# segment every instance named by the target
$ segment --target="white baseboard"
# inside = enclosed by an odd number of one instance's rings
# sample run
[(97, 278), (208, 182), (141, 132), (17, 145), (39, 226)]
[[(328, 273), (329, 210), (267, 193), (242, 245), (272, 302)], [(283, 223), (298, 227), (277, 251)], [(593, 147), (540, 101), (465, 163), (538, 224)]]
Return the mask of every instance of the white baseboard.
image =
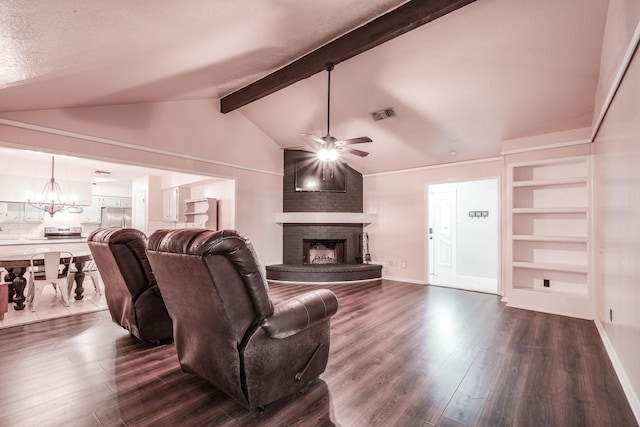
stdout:
[(438, 276), (429, 274), (428, 279), (428, 283), (431, 285), (439, 286), (484, 293), (494, 294), (498, 294), (498, 286), (497, 279), (493, 278), (486, 278), (480, 277), (459, 275), (445, 276)]
[(640, 424), (640, 401), (634, 390), (623, 366), (617, 355), (616, 351), (608, 337), (604, 328), (599, 319), (597, 317), (594, 321), (608, 355), (620, 382), (638, 424)]
[(419, 280), (400, 277), (383, 275), (382, 278), (386, 280), (390, 280), (399, 281), (416, 284), (426, 285), (427, 283), (423, 280)]

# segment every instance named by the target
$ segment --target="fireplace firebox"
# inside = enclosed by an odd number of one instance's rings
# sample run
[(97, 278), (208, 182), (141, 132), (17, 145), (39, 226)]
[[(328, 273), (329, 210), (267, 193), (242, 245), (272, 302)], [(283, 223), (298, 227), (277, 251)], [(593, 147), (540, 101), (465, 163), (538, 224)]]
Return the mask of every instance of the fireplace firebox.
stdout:
[(303, 264), (341, 264), (345, 262), (345, 239), (303, 239)]

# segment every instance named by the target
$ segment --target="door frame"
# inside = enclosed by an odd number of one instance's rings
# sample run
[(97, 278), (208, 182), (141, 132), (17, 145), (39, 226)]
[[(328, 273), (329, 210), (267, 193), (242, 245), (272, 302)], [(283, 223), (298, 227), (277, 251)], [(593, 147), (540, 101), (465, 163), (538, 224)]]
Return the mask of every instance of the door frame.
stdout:
[(477, 177), (462, 179), (457, 179), (454, 181), (445, 181), (425, 182), (424, 187), (424, 248), (425, 254), (424, 275), (425, 283), (429, 284), (430, 261), (431, 255), (429, 249), (429, 240), (428, 236), (429, 226), (429, 186), (433, 185), (462, 183), (495, 179), (496, 180), (497, 192), (496, 221), (497, 219), (497, 265), (496, 269), (497, 291), (497, 295), (506, 297), (503, 280), (503, 247), (504, 243), (502, 238), (505, 234), (505, 230), (506, 224), (502, 221), (504, 208), (503, 203), (503, 181), (502, 176), (498, 175), (493, 176)]

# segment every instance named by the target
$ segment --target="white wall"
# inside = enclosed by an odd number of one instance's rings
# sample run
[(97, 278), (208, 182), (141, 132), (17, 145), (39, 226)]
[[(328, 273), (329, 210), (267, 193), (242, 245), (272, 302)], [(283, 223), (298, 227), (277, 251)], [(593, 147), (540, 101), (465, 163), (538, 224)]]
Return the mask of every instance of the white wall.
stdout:
[[(594, 215), (595, 219), (595, 286), (596, 320), (622, 383), (628, 395), (637, 418), (640, 418), (640, 340), (640, 234), (640, 58), (637, 51), (616, 94), (594, 142), (595, 173)], [(620, 57), (630, 45), (628, 32), (627, 39), (609, 36), (604, 39), (615, 43), (606, 45), (602, 56), (610, 62), (619, 64)], [(621, 6), (620, 2), (613, 1), (606, 31), (618, 32), (630, 18), (628, 11), (621, 15), (615, 13), (614, 4)], [(633, 16), (637, 32), (640, 28), (640, 7), (636, 7), (636, 12)], [(601, 92), (608, 92), (610, 79), (603, 75)], [(613, 313), (611, 321), (610, 309)]]
[(634, 33), (637, 29), (638, 22), (640, 18), (640, 1), (636, 0), (610, 0), (609, 5), (608, 13), (603, 40), (603, 45), (598, 83), (595, 102), (595, 112), (593, 120), (595, 123), (600, 114), (601, 109), (605, 108), (605, 102), (613, 86), (630, 41)]
[(5, 121), (0, 126), (0, 145), (13, 148), (41, 150), (126, 164), (132, 164), (192, 174), (225, 177), (236, 181), (236, 228), (251, 239), (262, 262), (282, 262), (282, 233), (274, 218), (282, 205), (282, 151), (276, 144), (239, 113), (220, 114), (218, 100), (195, 100), (174, 102), (7, 113), (0, 114)]
[[(457, 183), (457, 224), (458, 228), (457, 255), (457, 274), (468, 276), (488, 278), (497, 278), (498, 230), (498, 186), (496, 180), (481, 180)], [(468, 211), (489, 211), (489, 218), (470, 218)]]
[[(497, 179), (490, 179), (430, 185), (427, 191), (455, 191), (456, 197), (456, 270), (453, 274), (476, 277), (497, 279), (498, 273), (497, 257), (498, 253), (498, 220), (500, 216), (498, 201), (498, 193), (499, 189)], [(469, 211), (485, 211), (489, 213), (488, 217), (469, 217)], [(428, 226), (433, 225), (433, 219), (428, 217)]]
[[(0, 124), (0, 140), (25, 146), (46, 147), (60, 153), (84, 157), (82, 155), (108, 161), (116, 160), (126, 164), (144, 164), (161, 161), (160, 154), (180, 155), (195, 162), (211, 160), (222, 164), (235, 165), (278, 173), (282, 171), (282, 152), (275, 143), (238, 112), (223, 114), (219, 113), (219, 99), (204, 99), (184, 101), (121, 105), (6, 113), (1, 113), (0, 118), (45, 127), (44, 132), (33, 131), (27, 136), (18, 128)], [(92, 141), (85, 138), (71, 138), (66, 134), (55, 134), (47, 129), (55, 129), (95, 137)], [(131, 146), (148, 150), (145, 154), (139, 150), (129, 150)], [(191, 167), (177, 171), (190, 173)], [(170, 162), (164, 162), (171, 170), (174, 165)]]
[(218, 227), (220, 230), (231, 229), (235, 229), (235, 221), (236, 207), (235, 198), (236, 186), (235, 180), (223, 180), (208, 184), (202, 187), (201, 192), (201, 197), (208, 197), (217, 199)]
[(495, 177), (502, 177), (504, 168), (502, 159), (490, 159), (479, 162), (467, 162), (392, 173), (364, 175), (364, 212), (377, 214), (375, 222), (365, 228), (370, 238), (370, 252), (375, 263), (383, 264), (383, 277), (396, 278), (416, 283), (426, 283), (428, 269), (427, 260), (426, 198), (425, 189), (427, 185), (448, 182), (453, 182)]
[[(132, 185), (125, 183), (104, 182), (102, 183), (95, 183), (92, 188), (92, 194), (95, 195), (105, 196), (124, 197), (132, 197)], [(90, 178), (92, 181), (93, 177)]]

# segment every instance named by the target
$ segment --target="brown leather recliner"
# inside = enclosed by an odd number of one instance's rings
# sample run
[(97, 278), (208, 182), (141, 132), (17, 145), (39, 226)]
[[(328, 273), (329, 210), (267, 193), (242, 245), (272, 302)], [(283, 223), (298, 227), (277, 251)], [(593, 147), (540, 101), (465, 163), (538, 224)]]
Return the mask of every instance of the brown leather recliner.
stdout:
[(113, 321), (124, 328), (140, 340), (156, 344), (162, 341), (172, 339), (173, 333), (172, 323), (146, 255), (147, 238), (141, 231), (129, 228), (121, 229), (98, 229), (89, 234), (87, 242), (103, 281), (105, 298)]
[(334, 293), (326, 289), (310, 291), (282, 302), (274, 307), (268, 293), (268, 286), (250, 242), (234, 230), (214, 231), (202, 229), (159, 230), (149, 237), (147, 253), (173, 322), (175, 343), (180, 363), (184, 371), (197, 374), (248, 408), (262, 407), (281, 398), (294, 393), (325, 370), (329, 354), (330, 334), (330, 318), (338, 310), (338, 302)]

